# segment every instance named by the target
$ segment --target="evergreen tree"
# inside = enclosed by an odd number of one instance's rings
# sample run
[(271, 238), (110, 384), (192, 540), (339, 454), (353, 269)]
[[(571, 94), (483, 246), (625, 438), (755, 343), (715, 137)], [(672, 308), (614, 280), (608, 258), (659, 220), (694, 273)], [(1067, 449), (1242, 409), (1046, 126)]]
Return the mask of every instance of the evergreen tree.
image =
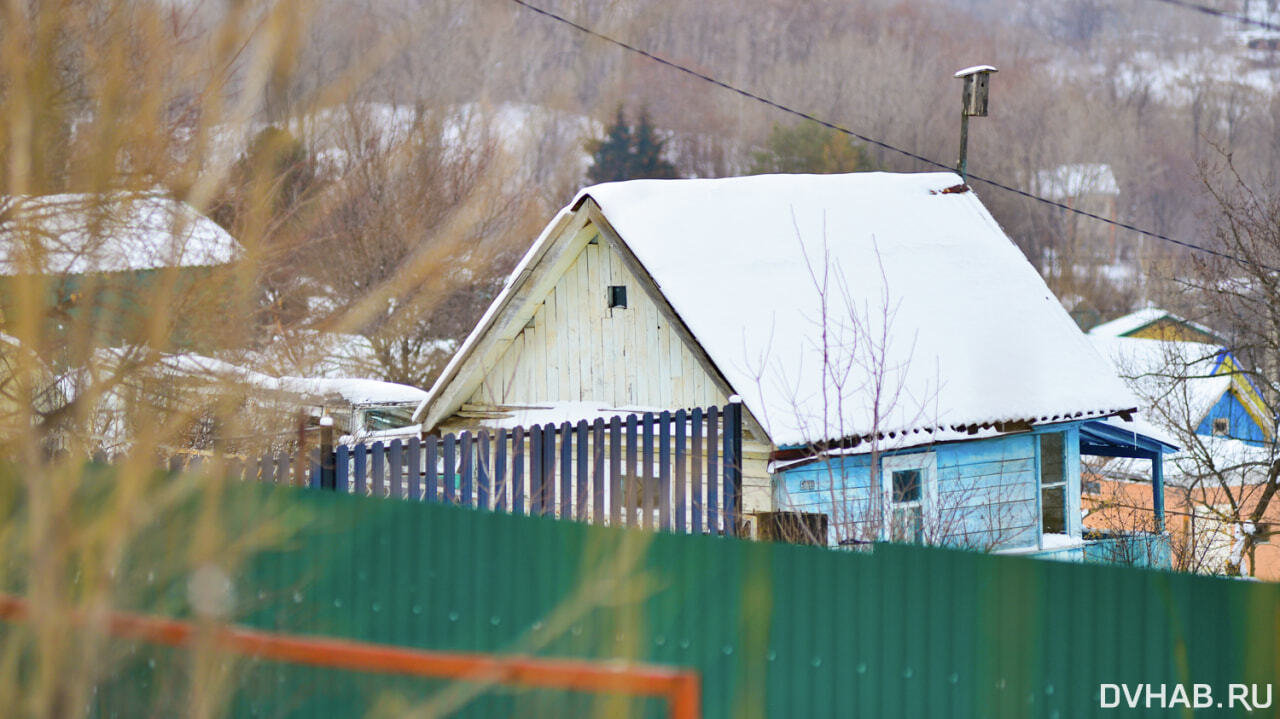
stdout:
[(666, 142), (658, 138), (646, 112), (642, 110), (638, 124), (633, 133), (633, 165), (634, 171), (631, 177), (665, 179), (678, 177), (675, 166), (661, 156)]
[(633, 128), (628, 123), (621, 105), (617, 111), (615, 120), (608, 130), (604, 139), (590, 141), (587, 145), (587, 150), (592, 153), (592, 164), (588, 171), (588, 180), (592, 183), (651, 178), (674, 178), (679, 176), (674, 165), (662, 157), (665, 141), (659, 138), (646, 113), (642, 111), (638, 125)]
[(862, 146), (854, 143), (844, 134), (812, 122), (802, 122), (789, 127), (774, 124), (766, 150), (755, 153), (751, 174), (778, 173), (806, 173), (827, 174), (866, 171), (879, 169), (874, 159)]

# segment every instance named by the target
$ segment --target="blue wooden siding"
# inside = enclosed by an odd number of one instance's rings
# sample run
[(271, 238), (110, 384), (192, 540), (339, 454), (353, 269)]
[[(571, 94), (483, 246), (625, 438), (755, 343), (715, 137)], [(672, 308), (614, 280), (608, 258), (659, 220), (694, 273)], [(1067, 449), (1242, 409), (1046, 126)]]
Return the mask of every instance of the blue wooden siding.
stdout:
[(1259, 446), (1266, 443), (1266, 434), (1244, 407), (1234, 392), (1228, 390), (1210, 410), (1196, 430), (1197, 435), (1213, 436), (1213, 419), (1224, 418), (1229, 420), (1230, 431), (1228, 436)]
[[(1067, 531), (1074, 536), (1080, 535), (1080, 475), (1078, 423), (1057, 424), (1029, 433), (917, 448), (887, 454), (892, 456), (933, 454), (936, 460), (937, 492), (931, 523), (944, 538), (944, 544), (988, 550), (1038, 546), (1040, 536), (1039, 437), (1047, 432), (1063, 432)], [(869, 455), (855, 455), (781, 471), (776, 486), (778, 508), (827, 514), (830, 519), (829, 542), (834, 543), (849, 536), (866, 537), (873, 507), (869, 487)]]

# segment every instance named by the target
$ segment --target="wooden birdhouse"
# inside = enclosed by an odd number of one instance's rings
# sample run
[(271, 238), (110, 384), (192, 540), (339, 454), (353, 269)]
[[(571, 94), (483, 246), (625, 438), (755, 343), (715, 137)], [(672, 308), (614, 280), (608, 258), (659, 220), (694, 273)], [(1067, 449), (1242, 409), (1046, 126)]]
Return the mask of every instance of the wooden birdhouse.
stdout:
[(988, 102), (989, 78), (991, 73), (998, 72), (995, 67), (988, 65), (978, 65), (958, 71), (953, 77), (964, 79), (963, 100), (963, 115), (968, 116), (986, 117), (988, 113)]

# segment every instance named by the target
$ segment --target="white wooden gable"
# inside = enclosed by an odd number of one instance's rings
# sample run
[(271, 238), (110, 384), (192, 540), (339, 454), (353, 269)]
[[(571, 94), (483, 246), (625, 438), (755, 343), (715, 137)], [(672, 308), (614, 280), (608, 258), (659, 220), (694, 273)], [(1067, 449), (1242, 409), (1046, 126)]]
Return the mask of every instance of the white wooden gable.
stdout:
[[(612, 408), (669, 409), (723, 405), (733, 392), (687, 331), (645, 271), (617, 238), (591, 199), (586, 199), (577, 210), (553, 224), (540, 256), (533, 257), (518, 272), (437, 383), (423, 419), (425, 429), (462, 429), (478, 418), (520, 415), (523, 408), (548, 408), (572, 403), (580, 413)], [(626, 308), (609, 308), (609, 286), (626, 287)]]

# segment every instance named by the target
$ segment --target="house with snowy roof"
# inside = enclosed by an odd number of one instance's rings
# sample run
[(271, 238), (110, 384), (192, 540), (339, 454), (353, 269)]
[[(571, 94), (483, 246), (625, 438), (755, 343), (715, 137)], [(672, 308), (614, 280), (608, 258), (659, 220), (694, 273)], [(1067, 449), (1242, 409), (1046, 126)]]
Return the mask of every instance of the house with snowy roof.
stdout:
[(209, 280), (229, 280), (226, 268), (243, 254), (243, 247), (225, 230), (187, 204), (156, 192), (132, 193), (106, 193), (0, 197), (0, 308), (12, 313), (16, 301), (15, 290), (20, 278), (41, 277), (48, 305), (61, 313), (89, 312), (113, 340), (125, 339), (151, 313), (155, 290), (162, 286), (169, 300), (190, 288), (201, 288), (212, 302), (224, 295)]
[(1088, 334), (1097, 337), (1133, 338), (1178, 341), (1222, 345), (1226, 341), (1213, 330), (1202, 324), (1189, 320), (1167, 311), (1153, 306), (1149, 306), (1097, 325), (1088, 330)]
[[(1182, 570), (1222, 573), (1242, 530), (1241, 517), (1251, 517), (1264, 495), (1274, 457), (1273, 439), (1275, 423), (1266, 404), (1232, 353), (1216, 344), (1132, 336), (1111, 336), (1091, 332), (1089, 338), (1139, 398), (1146, 434), (1164, 437), (1183, 448), (1165, 459), (1164, 473), (1168, 487), (1160, 513), (1169, 515), (1167, 526)], [(1094, 459), (1085, 469), (1084, 500), (1086, 531), (1126, 531), (1149, 523), (1153, 498), (1134, 487), (1143, 482), (1144, 468), (1138, 460), (1123, 458)], [(1265, 535), (1248, 557), (1234, 557), (1235, 565), (1245, 564), (1244, 573), (1272, 580), (1280, 579), (1280, 547), (1270, 542), (1270, 536), (1280, 524), (1280, 507), (1269, 507), (1252, 526)], [(1181, 319), (1172, 316), (1167, 326), (1152, 331), (1155, 336), (1167, 336), (1186, 327)], [(1190, 330), (1194, 337), (1212, 332), (1197, 325)], [(1124, 330), (1124, 323), (1112, 325)]]
[(1220, 437), (1258, 446), (1270, 443), (1276, 423), (1266, 403), (1233, 354), (1227, 349), (1215, 344), (1134, 337), (1112, 337), (1090, 333), (1089, 338), (1101, 354), (1113, 363), (1117, 372), (1143, 400), (1143, 417), (1176, 433)]
[(472, 430), (489, 424), (589, 418), (640, 409), (677, 409), (743, 401), (742, 510), (747, 517), (780, 511), (826, 515), (830, 545), (892, 540), (927, 542), (1079, 559), (1089, 552), (1080, 527), (1081, 453), (1142, 453), (1154, 457), (1153, 491), (1159, 491), (1159, 459), (1168, 446), (1123, 426), (1138, 402), (1066, 314), (1040, 277), (975, 196), (953, 173), (844, 175), (775, 175), (703, 180), (643, 180), (599, 185), (582, 190), (539, 236), (415, 413), (425, 432)]

